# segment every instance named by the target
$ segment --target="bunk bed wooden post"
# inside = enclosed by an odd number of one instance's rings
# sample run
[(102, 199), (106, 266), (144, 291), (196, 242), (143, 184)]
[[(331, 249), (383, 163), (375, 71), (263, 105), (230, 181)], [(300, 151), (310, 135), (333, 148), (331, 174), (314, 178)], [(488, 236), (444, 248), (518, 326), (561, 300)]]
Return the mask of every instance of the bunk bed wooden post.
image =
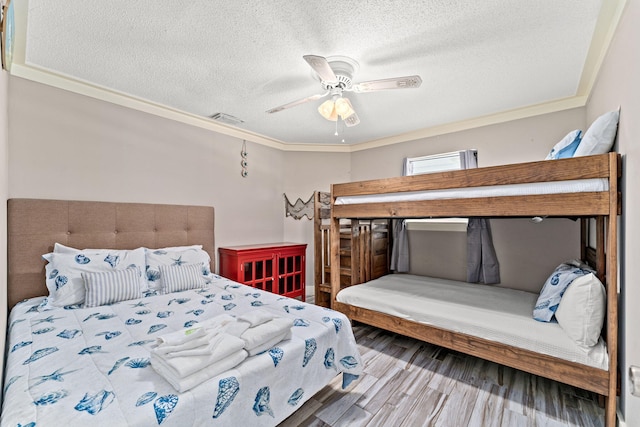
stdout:
[(607, 244), (606, 239), (606, 229), (607, 225), (605, 216), (597, 216), (596, 219), (596, 242), (597, 240), (595, 251), (596, 249), (596, 262), (595, 267), (597, 274), (598, 278), (605, 284), (607, 270), (605, 249)]
[(589, 256), (587, 246), (588, 248), (589, 228), (589, 218), (584, 218), (580, 218), (580, 259), (587, 260)]
[[(351, 236), (350, 243), (351, 247), (350, 263), (351, 274), (350, 278), (351, 282), (350, 284), (362, 282), (362, 263), (360, 258), (361, 254), (361, 246), (362, 242), (361, 238), (359, 220), (352, 220), (350, 226), (351, 226), (350, 230)], [(337, 264), (342, 267), (343, 267), (343, 264)]]
[(331, 271), (331, 307), (335, 306), (335, 298), (340, 289), (341, 274), (340, 261), (340, 218), (333, 215), (334, 204), (333, 191), (333, 183), (331, 186), (331, 207), (330, 230), (330, 265), (332, 266)]
[(363, 281), (367, 281), (371, 280), (371, 260), (372, 256), (371, 247), (371, 236), (372, 222), (371, 220), (361, 228), (361, 232), (364, 236), (363, 243), (363, 247), (361, 247), (361, 258), (363, 267), (361, 271), (361, 278)]
[[(323, 237), (323, 230), (321, 230), (322, 221), (321, 214), (321, 209), (320, 192), (315, 190), (314, 195), (314, 214), (313, 218), (314, 226), (314, 287), (317, 287), (324, 283), (324, 263), (325, 255), (323, 252), (324, 245), (322, 243)], [(317, 301), (318, 292), (314, 290), (316, 297)]]
[(617, 390), (618, 368), (617, 360), (618, 354), (618, 291), (617, 280), (618, 270), (617, 247), (617, 230), (619, 207), (618, 180), (620, 176), (620, 157), (614, 153), (609, 153), (609, 211), (607, 227), (606, 270), (607, 314), (606, 331), (609, 356), (609, 384), (605, 410), (605, 425), (612, 427), (616, 426)]

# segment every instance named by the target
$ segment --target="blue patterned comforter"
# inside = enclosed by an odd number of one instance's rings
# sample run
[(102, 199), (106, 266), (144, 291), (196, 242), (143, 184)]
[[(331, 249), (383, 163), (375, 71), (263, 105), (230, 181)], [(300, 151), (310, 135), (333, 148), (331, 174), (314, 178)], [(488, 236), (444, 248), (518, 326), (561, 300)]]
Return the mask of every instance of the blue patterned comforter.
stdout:
[[(340, 313), (245, 286), (217, 276), (213, 283), (202, 289), (149, 297), (100, 307), (38, 311), (39, 298), (20, 303), (12, 310), (9, 321), (8, 355), (5, 376), (1, 426), (169, 426), (273, 426), (285, 419), (338, 374), (343, 372), (343, 384), (347, 385), (361, 373), (362, 364), (348, 319)], [(292, 338), (261, 354), (249, 358), (236, 367), (184, 393), (179, 393), (150, 366), (149, 349), (156, 337), (221, 314), (239, 315), (257, 307), (270, 310), (278, 315), (293, 319)]]

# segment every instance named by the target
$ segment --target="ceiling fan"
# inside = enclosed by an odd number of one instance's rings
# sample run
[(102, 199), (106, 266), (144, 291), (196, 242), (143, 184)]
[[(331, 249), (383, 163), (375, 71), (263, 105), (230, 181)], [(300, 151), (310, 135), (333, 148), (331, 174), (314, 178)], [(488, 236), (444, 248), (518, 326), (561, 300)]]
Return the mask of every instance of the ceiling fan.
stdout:
[(324, 93), (317, 94), (282, 105), (267, 111), (267, 113), (274, 113), (312, 101), (320, 99), (330, 95), (331, 99), (327, 100), (318, 107), (318, 111), (326, 120), (337, 121), (339, 116), (345, 123), (349, 127), (359, 124), (360, 120), (353, 108), (349, 99), (343, 97), (343, 92), (353, 91), (357, 93), (396, 89), (418, 88), (422, 82), (420, 76), (416, 75), (367, 81), (353, 84), (353, 74), (358, 68), (358, 63), (353, 59), (342, 56), (325, 57), (313, 55), (304, 55), (304, 59), (315, 72), (315, 77), (320, 80)]

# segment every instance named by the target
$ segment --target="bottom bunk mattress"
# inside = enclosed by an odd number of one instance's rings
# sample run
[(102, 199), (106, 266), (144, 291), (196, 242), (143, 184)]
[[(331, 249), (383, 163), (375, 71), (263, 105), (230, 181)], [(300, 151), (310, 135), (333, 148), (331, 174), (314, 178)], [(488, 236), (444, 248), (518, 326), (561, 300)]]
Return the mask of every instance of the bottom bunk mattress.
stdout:
[(408, 274), (391, 274), (360, 285), (351, 286), (340, 291), (336, 298), (338, 302), (379, 312), (440, 328), (481, 338), (555, 357), (604, 370), (608, 370), (608, 356), (606, 345), (601, 337), (596, 345), (587, 349), (579, 346), (554, 322), (538, 322), (531, 317), (539, 294), (511, 289)]
[[(258, 290), (217, 276), (212, 283), (201, 289), (154, 296), (91, 308), (39, 310), (43, 297), (20, 302), (12, 310), (9, 322), (8, 354), (5, 375), (1, 426), (150, 426), (154, 425), (173, 426), (274, 426), (291, 414), (313, 395), (341, 373), (344, 386), (361, 374), (361, 361), (348, 319), (341, 313)], [(282, 341), (263, 353), (248, 357), (240, 364), (184, 392), (177, 392), (152, 366), (150, 352), (159, 337), (223, 314), (241, 316), (259, 309), (291, 320), (292, 339)]]

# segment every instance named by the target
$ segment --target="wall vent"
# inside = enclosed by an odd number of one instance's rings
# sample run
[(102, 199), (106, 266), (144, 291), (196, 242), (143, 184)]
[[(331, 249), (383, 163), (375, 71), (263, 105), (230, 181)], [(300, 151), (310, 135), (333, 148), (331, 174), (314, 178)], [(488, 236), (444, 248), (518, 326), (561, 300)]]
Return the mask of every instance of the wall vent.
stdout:
[(232, 125), (237, 125), (244, 122), (244, 121), (234, 116), (224, 113), (219, 112), (209, 116), (213, 120)]

